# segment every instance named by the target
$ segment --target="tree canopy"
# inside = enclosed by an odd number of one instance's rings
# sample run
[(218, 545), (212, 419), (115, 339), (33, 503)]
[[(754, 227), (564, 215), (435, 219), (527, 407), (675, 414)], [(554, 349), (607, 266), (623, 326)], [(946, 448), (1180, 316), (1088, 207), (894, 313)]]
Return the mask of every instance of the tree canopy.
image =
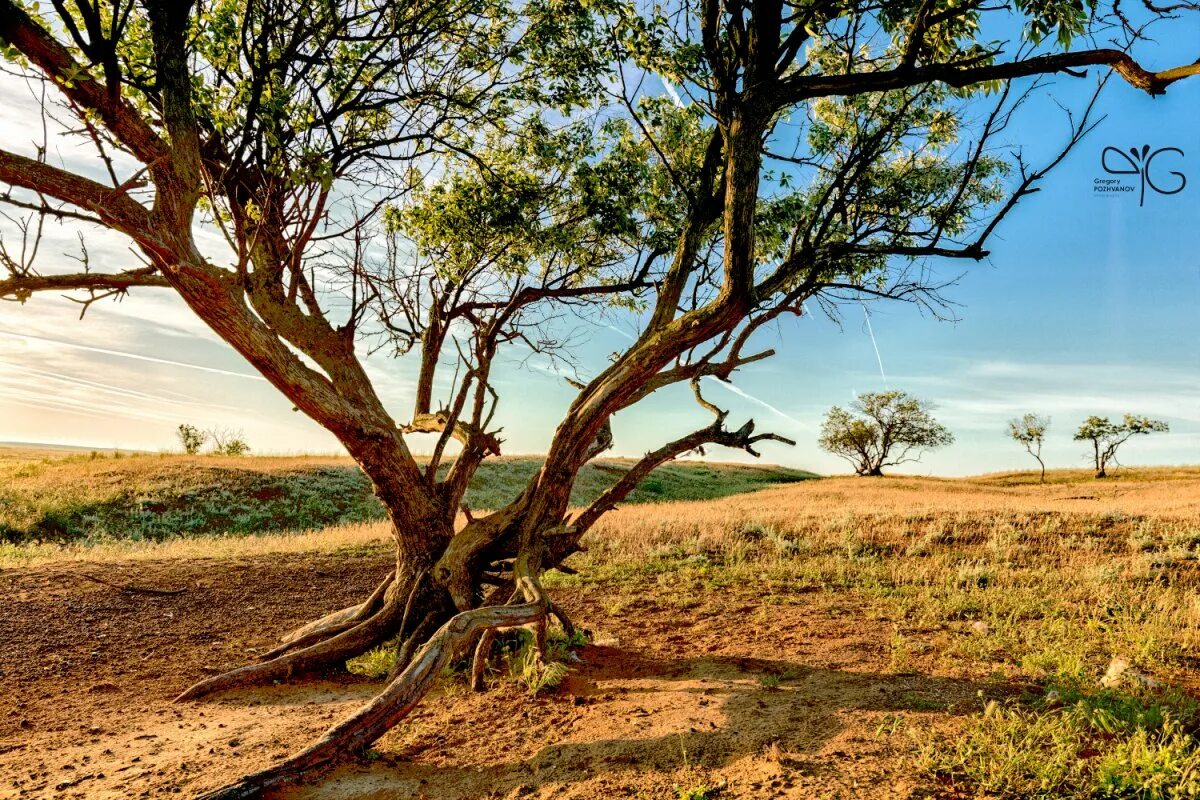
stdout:
[(822, 426), (819, 443), (822, 448), (849, 461), (858, 475), (881, 476), (883, 468), (918, 460), (922, 451), (947, 446), (954, 441), (953, 434), (931, 416), (931, 403), (901, 391), (890, 390), (882, 392), (864, 393), (856, 397), (848, 410), (835, 406), (828, 411)]
[(1045, 465), (1041, 456), (1042, 448), (1046, 434), (1050, 424), (1050, 419), (1035, 413), (1027, 413), (1020, 418), (1010, 420), (1008, 424), (1008, 436), (1023, 446), (1027, 452), (1036, 459), (1041, 470), (1040, 475), (1040, 481), (1045, 482)]
[(1121, 422), (1113, 422), (1108, 417), (1090, 416), (1080, 426), (1074, 436), (1074, 440), (1091, 442), (1092, 448), (1092, 459), (1097, 478), (1107, 477), (1107, 467), (1115, 462), (1118, 449), (1132, 437), (1170, 431), (1168, 423), (1143, 416), (1126, 413)]

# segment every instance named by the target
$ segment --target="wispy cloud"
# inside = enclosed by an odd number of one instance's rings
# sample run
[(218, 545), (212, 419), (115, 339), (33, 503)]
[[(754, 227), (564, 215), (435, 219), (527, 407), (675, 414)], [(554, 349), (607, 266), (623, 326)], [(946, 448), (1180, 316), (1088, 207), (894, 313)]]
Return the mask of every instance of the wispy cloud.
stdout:
[(261, 375), (230, 370), (123, 351), (104, 348), (63, 340), (23, 333), (0, 328), (0, 336), (26, 341), (36, 342), (98, 354), (160, 364), (257, 381), (266, 381)]

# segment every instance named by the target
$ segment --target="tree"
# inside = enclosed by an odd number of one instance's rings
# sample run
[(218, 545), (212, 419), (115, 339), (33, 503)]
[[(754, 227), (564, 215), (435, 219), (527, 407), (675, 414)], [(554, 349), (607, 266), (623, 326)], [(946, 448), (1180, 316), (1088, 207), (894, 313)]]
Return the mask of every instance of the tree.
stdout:
[(1042, 447), (1047, 430), (1050, 424), (1050, 419), (1033, 413), (1028, 413), (1017, 419), (1010, 420), (1008, 424), (1008, 436), (1023, 445), (1027, 452), (1037, 460), (1041, 469), (1040, 482), (1045, 483), (1045, 465), (1041, 456)]
[[(929, 260), (969, 263), (986, 257), (989, 236), (1095, 125), (1092, 104), (1069, 118), (1061, 151), (1039, 166), (995, 144), (1041, 76), (1098, 66), (1155, 96), (1200, 66), (1148, 71), (1133, 58), (1144, 25), (1122, 7), (1054, 0), (1030, 4), (701, 1), (643, 15), (616, 0), (593, 3), (481, 0), (429, 3), (112, 0), (35, 6), (0, 0), (2, 55), (70, 125), (61, 133), (96, 149), (98, 170), (73, 170), (51, 162), (46, 141), (26, 153), (0, 149), (1, 200), (24, 215), (6, 230), (24, 243), (0, 251), (0, 296), (23, 301), (42, 291), (75, 291), (83, 306), (138, 289), (169, 289), (306, 415), (333, 433), (363, 469), (388, 513), (395, 546), (395, 567), (364, 601), (296, 630), (261, 661), (202, 681), (179, 696), (187, 701), (230, 687), (283, 680), (337, 665), (387, 639), (401, 642), (396, 674), (377, 698), (299, 753), (211, 795), (247, 798), (305, 775), (374, 741), (413, 709), (452, 656), (473, 648), (476, 669), (490, 657), (495, 630), (564, 618), (539, 579), (577, 549), (581, 537), (656, 465), (708, 444), (746, 449), (779, 436), (726, 425), (727, 413), (702, 397), (701, 378), (723, 379), (773, 353), (751, 347), (757, 331), (782, 317), (872, 299), (903, 300), (940, 312), (943, 286)], [(642, 324), (638, 337), (608, 363), (585, 368), (540, 470), (508, 505), (476, 518), (461, 503), (470, 476), (503, 445), (492, 423), (499, 394), (491, 369), (503, 349), (567, 358), (562, 321), (591, 319), (600, 310), (626, 309)], [(569, 513), (570, 490), (582, 465), (612, 444), (611, 418), (652, 394), (686, 384), (713, 421), (648, 453), (589, 507)], [(144, 264), (93, 270), (44, 273), (31, 261), (45, 219), (125, 235)], [(399, 424), (373, 387), (360, 358), (377, 349), (412, 354), (420, 366), (413, 409)], [(229, 252), (205, 256), (195, 242), (198, 228), (221, 231)], [(410, 436), (432, 436), (433, 461), (425, 468), (411, 455)], [(1127, 39), (1118, 48), (1071, 47), (1099, 32)], [(1023, 26), (1022, 42), (982, 40), (978, 30), (1013, 30)], [(679, 107), (645, 91), (664, 82), (680, 95)], [(437, 469), (454, 440), (459, 451), (444, 474)]]
[(850, 411), (834, 406), (827, 414), (822, 426), (819, 444), (822, 448), (851, 462), (857, 474), (865, 476), (881, 476), (883, 467), (919, 460), (920, 451), (950, 445), (954, 436), (930, 415), (931, 404), (901, 391), (891, 391), (860, 394), (850, 405)]
[(177, 430), (177, 435), (185, 453), (189, 455), (193, 455), (198, 454), (208, 437), (208, 434), (194, 426), (189, 424), (181, 424)]
[(220, 427), (214, 427), (207, 430), (207, 436), (213, 443), (213, 453), (217, 455), (232, 456), (242, 456), (250, 452), (250, 447), (245, 439), (244, 431)]
[(1111, 463), (1116, 463), (1116, 455), (1119, 447), (1134, 436), (1169, 431), (1169, 426), (1166, 422), (1126, 413), (1121, 423), (1114, 423), (1107, 417), (1090, 416), (1082, 424), (1074, 436), (1074, 440), (1092, 442), (1092, 455), (1096, 478), (1103, 478), (1107, 476), (1106, 467)]

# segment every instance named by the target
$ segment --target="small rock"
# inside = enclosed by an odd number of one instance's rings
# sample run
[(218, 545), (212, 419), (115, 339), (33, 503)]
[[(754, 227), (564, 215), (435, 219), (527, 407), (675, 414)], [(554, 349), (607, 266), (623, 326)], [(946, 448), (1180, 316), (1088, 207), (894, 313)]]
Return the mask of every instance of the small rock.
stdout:
[(987, 623), (980, 621), (975, 621), (970, 624), (970, 629), (975, 633), (981, 635), (985, 635), (989, 633), (990, 629)]
[(1160, 681), (1149, 675), (1132, 668), (1128, 660), (1122, 656), (1116, 656), (1112, 660), (1100, 681), (1100, 685), (1105, 688), (1114, 688), (1121, 685), (1125, 681), (1130, 681), (1151, 689), (1158, 688), (1162, 685)]
[(1122, 678), (1129, 669), (1130, 665), (1128, 660), (1122, 656), (1116, 656), (1111, 660), (1105, 673), (1100, 681), (1100, 685), (1105, 688), (1114, 688), (1120, 685)]

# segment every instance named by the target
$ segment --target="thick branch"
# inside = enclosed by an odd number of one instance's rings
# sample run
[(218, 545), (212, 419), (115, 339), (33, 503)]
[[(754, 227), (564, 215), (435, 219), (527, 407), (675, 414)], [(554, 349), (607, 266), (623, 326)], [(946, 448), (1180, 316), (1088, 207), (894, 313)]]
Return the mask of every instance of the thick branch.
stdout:
[(112, 274), (86, 273), (55, 275), (19, 275), (0, 281), (0, 299), (13, 299), (23, 302), (36, 292), (81, 290), (106, 292), (124, 292), (133, 287), (169, 288), (170, 284), (151, 267)]
[(134, 107), (103, 85), (91, 79), (83, 66), (14, 0), (0, 0), (0, 41), (14, 47), (38, 69), (53, 80), (59, 90), (72, 102), (97, 114), (108, 130), (144, 164), (149, 164), (166, 155), (170, 150)]
[(24, 189), (48, 196), (94, 213), (106, 224), (118, 231), (134, 238), (147, 237), (150, 226), (149, 211), (122, 191), (31, 158), (0, 150), (0, 183)]
[[(486, 452), (495, 455), (501, 455), (501, 441), (495, 434), (480, 430), (470, 423), (462, 420), (455, 421), (450, 435), (464, 445), (476, 443)], [(411, 422), (401, 427), (401, 431), (406, 434), (415, 433), (439, 433), (445, 431), (448, 421), (446, 412), (441, 412), (416, 414)]]
[(570, 525), (575, 540), (590, 528), (601, 516), (627, 497), (655, 468), (679, 456), (708, 444), (715, 444), (745, 451), (756, 457), (760, 455), (752, 448), (755, 443), (766, 440), (778, 441), (793, 446), (794, 441), (773, 433), (754, 435), (755, 422), (751, 420), (735, 431), (726, 430), (723, 424), (724, 416), (723, 412), (713, 424), (667, 444), (645, 455), (611, 487), (578, 516)]
[(935, 64), (917, 67), (903, 67), (875, 72), (833, 75), (797, 76), (783, 80), (781, 96), (785, 104), (793, 104), (817, 97), (854, 95), (900, 89), (936, 82), (956, 87), (964, 87), (985, 82), (1070, 71), (1089, 66), (1107, 66), (1112, 68), (1129, 84), (1152, 95), (1162, 95), (1170, 84), (1189, 76), (1200, 74), (1200, 61), (1159, 72), (1151, 72), (1142, 67), (1126, 52), (1114, 49), (1095, 49), (1037, 56), (1017, 61), (981, 66), (966, 66), (951, 64)]

